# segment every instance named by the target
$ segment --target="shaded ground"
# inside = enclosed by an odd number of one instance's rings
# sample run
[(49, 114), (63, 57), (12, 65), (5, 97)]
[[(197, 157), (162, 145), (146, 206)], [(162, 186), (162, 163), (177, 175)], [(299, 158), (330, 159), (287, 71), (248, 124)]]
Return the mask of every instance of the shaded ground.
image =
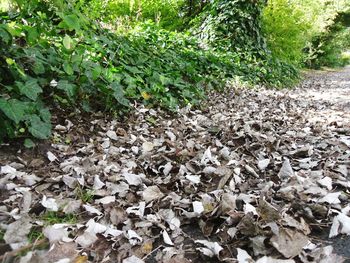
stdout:
[[(350, 138), (350, 67), (338, 72), (313, 72), (299, 88), (281, 91), (232, 89), (223, 94), (212, 94), (209, 101), (199, 109), (186, 108), (170, 114), (159, 110), (150, 110), (138, 105), (126, 121), (116, 121), (99, 114), (79, 119), (79, 114), (65, 118), (61, 116), (55, 120), (55, 132), (51, 142), (43, 143), (32, 151), (11, 145), (2, 145), (0, 151), (0, 234), (0, 253), (4, 262), (27, 262), (81, 262), (253, 262), (301, 262), (342, 262), (329, 245), (334, 245), (336, 253), (349, 257), (348, 240), (343, 234), (350, 234), (349, 200)], [(336, 239), (327, 239), (330, 233)]]
[(328, 245), (332, 245), (334, 248), (335, 253), (336, 253), (343, 256), (346, 259), (345, 262), (348, 263), (350, 262), (350, 237), (348, 236), (342, 236), (331, 239), (329, 239), (327, 238), (328, 234), (324, 236), (324, 237)]

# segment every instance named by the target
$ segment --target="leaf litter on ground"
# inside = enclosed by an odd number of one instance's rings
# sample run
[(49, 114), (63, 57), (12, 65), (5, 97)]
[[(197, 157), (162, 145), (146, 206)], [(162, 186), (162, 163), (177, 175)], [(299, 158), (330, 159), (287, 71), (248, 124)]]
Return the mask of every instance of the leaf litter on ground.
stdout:
[[(6, 157), (1, 164), (0, 228), (3, 236), (0, 241), (1, 259), (11, 256), (13, 251), (20, 251), (17, 262), (136, 262), (237, 262), (241, 263), (343, 262), (343, 258), (334, 253), (332, 246), (325, 246), (313, 237), (313, 233), (330, 226), (329, 237), (343, 234), (350, 235), (349, 177), (350, 139), (350, 107), (341, 97), (349, 93), (349, 79), (334, 85), (325, 79), (338, 77), (336, 75), (310, 77), (294, 90), (241, 89), (237, 87), (223, 94), (213, 93), (203, 110), (187, 107), (172, 113), (137, 105), (126, 122), (112, 120), (100, 114), (93, 115), (87, 120), (75, 122), (67, 119), (56, 123), (55, 142), (36, 156), (26, 155), (26, 150)], [(40, 238), (47, 240), (48, 247), (39, 249), (28, 236), (36, 231), (44, 234)], [(332, 93), (340, 95), (330, 99), (326, 96), (315, 99), (316, 94)], [(31, 248), (23, 253), (22, 248), (32, 243)], [(65, 144), (66, 135), (73, 139), (71, 143)], [(51, 213), (51, 222), (47, 218), (47, 213)], [(69, 220), (73, 214), (75, 221)]]

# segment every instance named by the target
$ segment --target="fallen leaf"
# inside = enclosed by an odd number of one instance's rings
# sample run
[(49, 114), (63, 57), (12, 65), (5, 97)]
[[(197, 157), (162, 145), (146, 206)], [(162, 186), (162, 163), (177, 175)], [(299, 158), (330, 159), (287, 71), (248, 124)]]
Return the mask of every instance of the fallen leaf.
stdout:
[(57, 204), (55, 199), (53, 198), (48, 198), (44, 195), (42, 200), (41, 203), (42, 205), (50, 211), (58, 211), (58, 204)]
[(3, 237), (4, 241), (8, 244), (14, 249), (17, 249), (18, 247), (27, 243), (27, 237), (32, 227), (31, 218), (27, 215), (23, 215), (21, 218), (16, 221), (15, 221), (8, 225), (5, 233)]
[(329, 193), (325, 196), (317, 201), (320, 203), (324, 203), (335, 204), (339, 204), (342, 202), (339, 199), (340, 194), (341, 196), (341, 192), (336, 192), (332, 193)]
[(169, 235), (166, 230), (163, 230), (162, 235), (163, 235), (163, 239), (165, 243), (166, 244), (171, 246), (175, 245), (174, 244), (171, 240)]
[(143, 263), (145, 262), (141, 259), (133, 255), (134, 256), (131, 256), (123, 260), (122, 263)]
[(107, 131), (106, 135), (111, 139), (117, 141), (118, 141), (118, 137), (115, 131), (111, 130), (110, 130), (108, 131)]
[(295, 261), (291, 259), (286, 259), (288, 260), (282, 259), (277, 259), (270, 257), (265, 256), (261, 258), (256, 261), (256, 263), (295, 263)]
[(152, 151), (154, 148), (154, 144), (150, 142), (144, 142), (142, 145), (143, 152), (146, 153)]
[(278, 174), (278, 177), (282, 179), (286, 179), (292, 177), (294, 174), (294, 172), (290, 164), (290, 162), (288, 158), (287, 157), (284, 161), (282, 166)]
[(238, 263), (254, 263), (254, 261), (250, 255), (244, 250), (239, 248), (237, 248), (237, 259)]
[(330, 230), (329, 237), (330, 238), (337, 236), (339, 234), (345, 234), (350, 235), (350, 217), (342, 213), (340, 213), (335, 217), (334, 217), (332, 225)]
[(65, 242), (68, 238), (68, 232), (66, 229), (66, 225), (62, 224), (53, 224), (55, 225), (45, 227), (43, 230), (43, 233), (45, 237), (49, 239), (49, 241), (51, 244), (55, 242), (61, 241), (66, 238)]
[(258, 164), (257, 164), (259, 169), (263, 171), (264, 170), (266, 169), (270, 162), (270, 159), (261, 159), (263, 160), (258, 160)]
[(57, 157), (50, 151), (48, 151), (47, 153), (47, 157), (51, 163), (52, 162), (53, 162), (57, 160)]
[(84, 255), (85, 256), (79, 256), (74, 259), (73, 263), (84, 263), (88, 262), (88, 257)]
[(164, 195), (157, 186), (149, 186), (144, 190), (142, 194), (143, 198), (144, 201), (147, 202), (153, 201), (153, 200), (162, 198)]
[(211, 257), (215, 256), (214, 255), (218, 256), (221, 250), (223, 250), (223, 248), (216, 242), (212, 242), (204, 240), (195, 240), (195, 243), (201, 244), (205, 246), (205, 248), (198, 248), (197, 246), (197, 250), (201, 251), (204, 255)]
[(307, 237), (303, 234), (299, 232), (291, 230), (292, 229), (286, 229), (280, 228), (278, 235), (274, 235), (270, 240), (271, 244), (284, 256), (287, 258), (292, 258), (300, 254), (303, 248), (303, 247), (307, 245), (309, 241)]
[(198, 201), (194, 201), (193, 203), (192, 201), (193, 210), (195, 214), (199, 215), (203, 213), (204, 211), (205, 210), (203, 205), (202, 202)]
[(115, 202), (116, 200), (115, 196), (107, 196), (96, 200), (95, 202), (97, 203), (104, 204), (109, 204)]

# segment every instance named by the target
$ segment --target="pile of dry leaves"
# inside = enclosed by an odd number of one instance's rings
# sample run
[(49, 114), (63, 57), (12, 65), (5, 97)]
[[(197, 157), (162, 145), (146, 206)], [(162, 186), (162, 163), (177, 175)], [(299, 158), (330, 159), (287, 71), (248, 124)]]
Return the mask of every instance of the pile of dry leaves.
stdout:
[(316, 232), (327, 230), (329, 237), (350, 233), (349, 175), (350, 163), (350, 109), (348, 101), (350, 88), (349, 81), (341, 78), (345, 73), (327, 74), (327, 81), (321, 75), (310, 79), (297, 89), (289, 91), (255, 90), (239, 90), (219, 95), (213, 93), (203, 110), (194, 110), (188, 107), (171, 114), (137, 105), (127, 122), (107, 120), (101, 115), (79, 121), (66, 120), (56, 124), (52, 145), (37, 153), (22, 151), (2, 159), (0, 175), (0, 226), (1, 232), (0, 250), (2, 262), (38, 263), (43, 262), (120, 262), (127, 263), (160, 262), (175, 263), (198, 262), (280, 263), (343, 262), (342, 257), (334, 254), (332, 246), (326, 246), (314, 237)]

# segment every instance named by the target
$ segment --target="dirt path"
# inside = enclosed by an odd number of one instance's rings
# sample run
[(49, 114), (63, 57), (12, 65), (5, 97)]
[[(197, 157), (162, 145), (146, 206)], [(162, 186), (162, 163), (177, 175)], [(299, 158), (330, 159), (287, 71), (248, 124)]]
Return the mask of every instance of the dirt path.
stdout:
[[(158, 110), (150, 110), (137, 105), (133, 114), (124, 122), (108, 119), (101, 114), (82, 119), (78, 117), (67, 119), (57, 118), (52, 143), (41, 144), (34, 150), (19, 150), (11, 145), (3, 145), (0, 150), (0, 223), (0, 253), (4, 262), (11, 262), (16, 254), (22, 255), (21, 263), (56, 262), (65, 258), (67, 262), (223, 262), (304, 262), (342, 262), (342, 258), (332, 252), (333, 243), (338, 254), (348, 257), (348, 246), (342, 241), (345, 234), (350, 234), (349, 202), (350, 198), (350, 67), (338, 72), (314, 73), (300, 87), (293, 90), (250, 90), (236, 89), (224, 94), (213, 94), (201, 110), (185, 108), (171, 114)], [(330, 234), (339, 239), (327, 239)]]
[[(349, 66), (341, 71), (316, 73), (314, 76), (309, 78), (309, 80), (304, 82), (305, 88), (312, 87), (311, 91), (305, 91), (301, 94), (309, 99), (311, 99), (318, 101), (322, 101), (326, 107), (315, 114), (319, 115), (316, 119), (317, 121), (331, 123), (335, 121), (345, 125), (350, 123), (350, 68)], [(347, 258), (346, 262), (350, 262), (350, 236), (339, 236), (335, 238), (329, 239), (327, 231), (320, 236), (323, 238), (326, 244), (330, 244), (335, 248), (335, 252)], [(350, 175), (348, 170), (347, 179)], [(349, 136), (349, 130), (346, 134)]]

